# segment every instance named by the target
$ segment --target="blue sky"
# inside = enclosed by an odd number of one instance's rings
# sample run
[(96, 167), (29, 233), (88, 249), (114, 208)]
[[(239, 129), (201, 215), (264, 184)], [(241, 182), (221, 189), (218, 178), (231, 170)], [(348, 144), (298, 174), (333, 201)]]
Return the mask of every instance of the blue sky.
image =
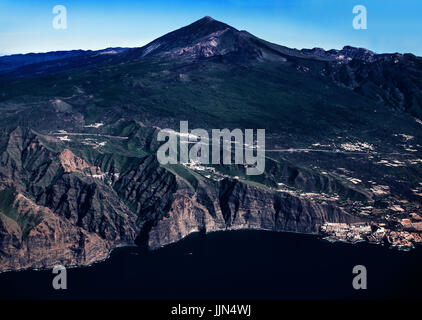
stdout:
[[(246, 30), (259, 37), (272, 42), (296, 48), (321, 47), (325, 49), (338, 48), (348, 45), (367, 48), (377, 52), (411, 52), (422, 57), (422, 1), (418, 0), (272, 0), (159, 0), (152, 1), (142, 0), (131, 1), (125, 0), (116, 1), (66, 0), (43, 1), (15, 0), (0, 0), (0, 55), (6, 54), (77, 49), (100, 49), (113, 46), (123, 46), (132, 47), (141, 46), (168, 32), (188, 24), (207, 15), (231, 25), (238, 29)], [(353, 15), (352, 10), (355, 5), (365, 5), (367, 9), (368, 30), (355, 30), (352, 26)], [(55, 5), (64, 5), (67, 9), (67, 30), (57, 30), (52, 27), (53, 14), (52, 10)]]

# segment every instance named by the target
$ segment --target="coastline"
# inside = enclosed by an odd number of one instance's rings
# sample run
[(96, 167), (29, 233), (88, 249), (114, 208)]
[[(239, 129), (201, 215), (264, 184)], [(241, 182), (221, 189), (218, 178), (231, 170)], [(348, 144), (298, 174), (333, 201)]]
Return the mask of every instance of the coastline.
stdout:
[[(258, 228), (235, 228), (223, 230), (211, 230), (204, 233), (200, 231), (192, 231), (181, 238), (172, 242), (161, 245), (161, 246), (152, 248), (148, 247), (147, 250), (153, 252), (163, 249), (176, 244), (186, 239), (191, 236), (202, 234), (206, 236), (213, 234), (234, 232), (239, 231), (264, 231), (268, 233), (276, 233), (293, 234), (302, 236), (311, 236), (315, 238), (314, 240), (331, 243), (333, 244), (338, 243), (347, 244), (352, 246), (366, 243), (371, 245), (383, 247), (391, 250), (395, 250), (403, 252), (408, 252), (422, 248), (422, 243), (416, 243), (412, 248), (389, 245), (383, 241), (375, 242), (364, 239), (356, 241), (351, 241), (344, 239), (334, 239), (321, 233), (307, 233), (291, 231), (282, 231), (272, 230), (256, 227)], [(100, 259), (85, 265), (79, 265), (75, 264), (66, 266), (66, 269), (73, 269), (88, 268), (106, 261), (110, 258), (114, 251), (123, 248), (141, 248), (135, 244), (119, 244), (119, 245), (112, 247), (105, 258)], [(30, 271), (45, 271), (53, 269), (50, 267), (33, 268), (28, 268), (0, 270), (0, 275), (6, 273)]]

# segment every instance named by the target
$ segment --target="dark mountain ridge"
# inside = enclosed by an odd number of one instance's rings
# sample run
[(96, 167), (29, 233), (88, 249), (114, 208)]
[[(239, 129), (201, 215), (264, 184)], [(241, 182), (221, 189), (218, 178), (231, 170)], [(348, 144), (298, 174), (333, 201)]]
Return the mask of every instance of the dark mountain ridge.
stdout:
[(106, 49), (96, 50), (81, 50), (59, 51), (55, 51), (43, 53), (36, 53), (20, 54), (8, 55), (0, 57), (0, 73), (9, 73), (19, 69), (24, 73), (31, 73), (31, 67), (38, 71), (33, 65), (36, 65), (40, 68), (46, 69), (46, 63), (49, 63), (50, 67), (61, 64), (64, 65), (71, 64), (67, 61), (77, 61), (80, 63), (73, 67), (81, 67), (86, 66), (82, 62), (87, 57), (99, 60), (99, 57), (106, 55), (111, 55), (120, 53), (128, 49), (126, 48), (117, 47), (113, 48), (111, 47)]

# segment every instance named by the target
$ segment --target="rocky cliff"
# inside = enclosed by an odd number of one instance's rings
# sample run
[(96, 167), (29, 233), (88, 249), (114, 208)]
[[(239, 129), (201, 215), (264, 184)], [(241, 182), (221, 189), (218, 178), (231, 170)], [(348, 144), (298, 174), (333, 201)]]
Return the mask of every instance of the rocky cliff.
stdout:
[[(206, 181), (199, 178), (194, 185), (169, 169), (160, 167), (154, 156), (146, 156), (142, 158), (127, 158), (125, 165), (118, 165), (108, 158), (108, 166), (103, 163), (92, 164), (62, 146), (54, 137), (40, 136), (28, 129), (16, 128), (3, 137), (0, 170), (0, 270), (10, 270), (51, 267), (58, 264), (69, 265), (87, 265), (106, 258), (110, 250), (117, 246), (135, 244), (156, 248), (179, 240), (193, 232), (207, 232), (236, 229), (258, 229), (312, 233), (317, 233), (324, 222), (339, 222), (350, 223), (358, 219), (333, 206), (320, 204), (285, 193), (275, 192), (262, 186), (256, 186), (231, 178), (225, 178), (219, 181)], [(101, 166), (109, 168), (110, 172), (102, 172)]]

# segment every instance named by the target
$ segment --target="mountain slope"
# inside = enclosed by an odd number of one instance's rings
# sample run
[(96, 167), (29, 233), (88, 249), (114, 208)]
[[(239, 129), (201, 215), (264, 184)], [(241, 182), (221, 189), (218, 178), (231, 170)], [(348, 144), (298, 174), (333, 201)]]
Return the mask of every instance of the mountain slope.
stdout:
[(94, 51), (89, 50), (85, 51), (83, 50), (61, 51), (42, 53), (36, 53), (9, 55), (0, 57), (0, 75), (5, 75), (8, 77), (17, 77), (46, 74), (67, 71), (84, 67), (98, 65), (113, 61), (113, 57), (118, 54), (127, 50), (127, 48), (122, 48), (110, 48)]
[[(341, 50), (296, 50), (270, 43), (205, 16), (197, 22), (168, 34), (140, 48), (129, 49), (110, 55), (76, 56), (19, 67), (15, 73), (1, 73), (0, 86), (0, 270), (34, 267), (49, 267), (57, 263), (83, 265), (105, 258), (110, 249), (120, 245), (134, 244), (154, 248), (176, 241), (190, 233), (247, 228), (314, 233), (351, 241), (368, 240), (408, 248), (421, 241), (422, 155), (422, 125), (417, 116), (420, 109), (421, 58), (410, 55), (389, 54), (379, 55), (364, 49), (346, 47)], [(179, 120), (188, 120), (190, 129), (197, 128), (266, 128), (266, 169), (262, 176), (247, 176), (244, 166), (228, 165), (199, 166), (194, 164), (161, 166), (156, 159), (157, 133), (160, 128), (179, 129)]]

